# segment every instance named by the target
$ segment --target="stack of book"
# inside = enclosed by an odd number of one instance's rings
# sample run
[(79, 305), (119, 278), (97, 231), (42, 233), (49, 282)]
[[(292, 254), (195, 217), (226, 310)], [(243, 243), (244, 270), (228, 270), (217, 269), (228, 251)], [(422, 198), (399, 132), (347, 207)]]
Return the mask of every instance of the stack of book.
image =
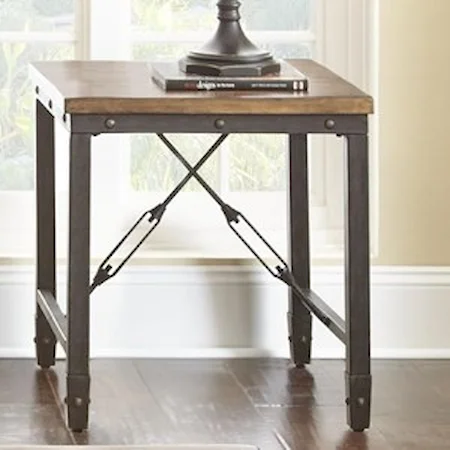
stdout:
[(293, 66), (282, 60), (280, 73), (256, 77), (218, 77), (187, 74), (181, 71), (177, 62), (165, 62), (151, 63), (150, 67), (152, 74), (152, 78), (159, 87), (166, 91), (201, 91), (224, 90), (230, 91), (234, 90), (277, 91), (283, 91), (300, 92), (308, 90), (308, 81), (305, 75)]

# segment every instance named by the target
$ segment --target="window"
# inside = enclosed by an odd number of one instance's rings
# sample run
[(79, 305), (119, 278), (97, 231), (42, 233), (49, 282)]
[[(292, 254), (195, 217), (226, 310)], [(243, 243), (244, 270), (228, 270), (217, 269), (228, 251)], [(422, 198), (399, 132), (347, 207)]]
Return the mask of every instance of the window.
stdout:
[[(8, 213), (0, 216), (0, 255), (32, 254), (34, 234), (33, 197), (30, 191), (33, 187), (33, 94), (27, 80), (27, 64), (30, 60), (71, 58), (155, 60), (179, 57), (208, 40), (217, 25), (215, 0), (3, 0), (0, 12), (0, 178), (0, 208)], [(332, 0), (244, 0), (241, 7), (242, 24), (248, 36), (261, 47), (270, 49), (278, 58), (314, 57), (366, 89), (368, 83), (366, 52), (370, 1)], [(186, 173), (180, 162), (152, 135), (93, 137), (93, 255), (102, 256), (142, 211), (158, 204)], [(231, 136), (200, 171), (207, 181), (230, 204), (243, 212), (276, 248), (284, 248), (285, 228), (286, 137), (277, 135)], [(146, 251), (186, 253), (190, 255), (247, 256), (246, 251), (228, 230), (220, 212), (196, 181), (192, 180), (168, 209), (165, 217), (150, 239)], [(342, 143), (315, 136), (311, 141), (311, 190), (313, 239), (317, 249), (325, 251), (340, 244), (336, 237), (342, 226), (340, 199), (341, 172), (332, 170), (340, 163)], [(210, 135), (168, 135), (193, 165), (201, 156), (215, 137)], [(64, 131), (59, 130), (57, 144), (57, 185), (61, 221), (65, 218), (67, 169), (66, 137)]]
[(28, 62), (36, 60), (51, 60), (72, 58), (79, 55), (76, 47), (76, 13), (74, 0), (0, 0), (0, 237), (0, 255), (15, 255), (25, 252), (32, 255), (33, 230), (29, 225), (34, 223), (32, 190), (34, 186), (34, 110), (33, 93), (28, 77)]
[[(278, 231), (285, 227), (286, 153), (287, 138), (280, 135), (249, 135), (230, 136), (200, 172), (210, 185), (230, 204), (244, 213), (279, 248), (285, 241), (285, 234)], [(132, 0), (131, 57), (136, 60), (178, 59), (191, 49), (196, 48), (208, 39), (217, 26), (215, 1), (188, 0), (156, 1)], [(228, 229), (222, 215), (195, 180), (187, 184), (182, 200), (170, 207), (178, 210), (180, 214), (167, 215), (171, 227), (160, 228), (157, 242), (162, 248), (234, 256), (247, 256), (247, 251)], [(311, 30), (313, 21), (312, 0), (284, 0), (282, 9), (276, 0), (241, 2), (242, 25), (260, 47), (269, 49), (276, 57), (291, 58), (311, 57), (314, 52), (314, 36)], [(154, 135), (139, 135), (132, 138), (131, 143), (128, 198), (143, 199), (161, 197), (176, 185), (186, 172), (184, 168)], [(216, 136), (204, 135), (173, 135), (172, 139), (193, 165), (211, 144)], [(181, 230), (178, 219), (183, 216), (183, 229), (190, 229), (190, 240), (180, 239)], [(199, 205), (203, 213), (192, 215), (190, 211), (198, 210)]]

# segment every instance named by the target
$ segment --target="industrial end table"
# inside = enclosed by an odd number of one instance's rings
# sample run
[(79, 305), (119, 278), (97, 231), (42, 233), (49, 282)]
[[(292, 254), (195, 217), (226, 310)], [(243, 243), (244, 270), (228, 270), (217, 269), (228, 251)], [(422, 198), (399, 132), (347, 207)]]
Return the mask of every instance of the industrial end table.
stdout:
[[(291, 60), (310, 79), (308, 93), (239, 91), (229, 92), (165, 92), (152, 83), (149, 65), (143, 62), (112, 62), (90, 61), (41, 62), (31, 65), (31, 75), (36, 95), (36, 157), (37, 223), (36, 348), (38, 366), (46, 368), (54, 364), (56, 341), (61, 344), (67, 356), (67, 400), (68, 426), (77, 432), (87, 428), (90, 397), (89, 346), (90, 292), (116, 274), (119, 268), (113, 269), (107, 257), (90, 283), (90, 170), (91, 136), (103, 133), (156, 133), (189, 171), (179, 186), (195, 177), (219, 205), (229, 226), (272, 275), (289, 286), (290, 296), (288, 318), (291, 357), (296, 366), (302, 366), (310, 362), (311, 336), (311, 314), (316, 316), (346, 345), (346, 368), (345, 372), (347, 421), (352, 430), (361, 431), (369, 427), (371, 402), (369, 280), (368, 143), (368, 116), (373, 110), (372, 98), (324, 67), (310, 60)], [(202, 164), (230, 133), (280, 133), (289, 135), (289, 260), (286, 264), (242, 214), (223, 202), (197, 172)], [(310, 289), (310, 259), (308, 195), (307, 135), (311, 133), (325, 133), (346, 137), (345, 195), (345, 319), (341, 317)], [(55, 283), (55, 163), (54, 119), (61, 122), (70, 134), (68, 287), (67, 314), (63, 313), (57, 302)], [(220, 133), (220, 138), (193, 168), (163, 134), (168, 133)], [(275, 268), (269, 267), (245, 241), (234, 225), (244, 221), (272, 251), (279, 262)], [(165, 201), (143, 214), (142, 218), (150, 222), (152, 229), (159, 223), (169, 202), (178, 192), (176, 188)]]

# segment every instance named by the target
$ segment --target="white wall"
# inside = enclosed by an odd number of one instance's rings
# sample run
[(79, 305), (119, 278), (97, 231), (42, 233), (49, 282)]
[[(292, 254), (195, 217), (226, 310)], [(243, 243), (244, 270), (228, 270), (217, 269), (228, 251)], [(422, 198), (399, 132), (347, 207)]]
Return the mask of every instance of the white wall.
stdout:
[[(200, 267), (162, 266), (158, 267), (131, 267), (126, 269), (113, 280), (96, 290), (92, 297), (92, 356), (146, 357), (157, 356), (175, 357), (180, 356), (250, 356), (267, 355), (284, 357), (288, 355), (286, 318), (287, 292), (285, 287), (260, 269), (255, 267)], [(374, 357), (450, 357), (450, 268), (400, 268), (374, 267), (372, 277), (372, 345)], [(4, 267), (0, 268), (0, 357), (33, 357), (34, 271), (32, 267)], [(313, 271), (314, 289), (341, 313), (343, 304), (342, 274), (339, 268), (318, 267)], [(332, 357), (343, 356), (343, 346), (320, 323), (315, 322), (313, 357)], [(66, 289), (60, 288), (61, 297)]]

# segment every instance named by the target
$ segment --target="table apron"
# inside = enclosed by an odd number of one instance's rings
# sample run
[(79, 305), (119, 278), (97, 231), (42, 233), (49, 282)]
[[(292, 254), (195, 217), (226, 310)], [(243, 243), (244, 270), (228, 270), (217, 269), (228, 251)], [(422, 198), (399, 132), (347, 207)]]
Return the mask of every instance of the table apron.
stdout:
[(163, 133), (167, 132), (178, 133), (259, 133), (302, 134), (317, 133), (340, 134), (367, 134), (368, 120), (367, 115), (347, 114), (331, 115), (305, 115), (206, 115), (142, 114), (117, 114), (109, 115), (87, 114), (78, 114), (67, 117), (64, 123), (72, 133), (90, 133), (94, 134), (109, 133)]

